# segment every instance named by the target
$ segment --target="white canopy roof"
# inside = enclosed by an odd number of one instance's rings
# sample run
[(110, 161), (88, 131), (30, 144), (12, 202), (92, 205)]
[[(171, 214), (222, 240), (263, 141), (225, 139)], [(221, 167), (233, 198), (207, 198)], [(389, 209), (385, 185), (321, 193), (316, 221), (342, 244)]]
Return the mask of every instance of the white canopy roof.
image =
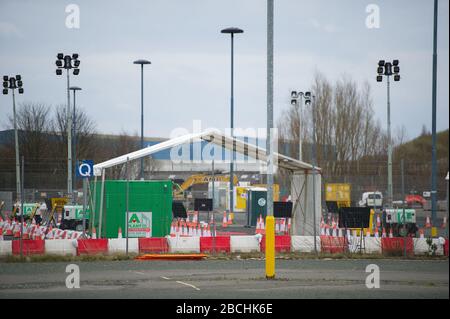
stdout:
[[(211, 130), (202, 132), (184, 135), (147, 147), (143, 149), (126, 154), (94, 165), (94, 176), (101, 176), (104, 169), (123, 164), (127, 162), (145, 157), (163, 150), (169, 149), (184, 144), (203, 140), (223, 147), (229, 150), (232, 150), (232, 146), (234, 141), (236, 153), (240, 153), (255, 159), (266, 162), (267, 161), (266, 150), (256, 146), (229, 136), (225, 135), (221, 132), (217, 130)], [(274, 155), (274, 163), (278, 162), (278, 166), (292, 171), (309, 170), (313, 169), (312, 165), (289, 157), (275, 152)], [(320, 171), (320, 168), (316, 167), (316, 170)]]

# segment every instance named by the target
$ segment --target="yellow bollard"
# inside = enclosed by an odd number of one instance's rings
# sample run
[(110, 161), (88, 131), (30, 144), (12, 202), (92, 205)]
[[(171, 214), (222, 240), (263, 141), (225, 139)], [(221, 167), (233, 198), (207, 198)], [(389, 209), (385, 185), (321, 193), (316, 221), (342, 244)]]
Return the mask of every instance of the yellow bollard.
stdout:
[(438, 233), (437, 231), (437, 227), (432, 227), (431, 230), (431, 237), (435, 238), (436, 236), (437, 238)]
[(275, 220), (273, 216), (266, 216), (266, 225), (265, 248), (266, 270), (266, 279), (275, 279)]

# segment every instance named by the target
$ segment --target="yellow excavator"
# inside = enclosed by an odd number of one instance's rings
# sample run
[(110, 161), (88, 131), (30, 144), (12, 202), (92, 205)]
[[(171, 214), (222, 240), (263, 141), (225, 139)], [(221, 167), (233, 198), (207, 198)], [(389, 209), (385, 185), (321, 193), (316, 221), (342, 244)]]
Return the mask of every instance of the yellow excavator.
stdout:
[[(173, 191), (173, 199), (180, 200), (184, 199), (184, 192), (194, 185), (205, 184), (211, 182), (229, 182), (230, 178), (229, 175), (217, 175), (195, 174), (197, 175), (192, 175), (181, 184), (181, 185), (174, 183), (175, 187)], [(238, 185), (238, 178), (235, 174), (233, 180), (234, 185)]]

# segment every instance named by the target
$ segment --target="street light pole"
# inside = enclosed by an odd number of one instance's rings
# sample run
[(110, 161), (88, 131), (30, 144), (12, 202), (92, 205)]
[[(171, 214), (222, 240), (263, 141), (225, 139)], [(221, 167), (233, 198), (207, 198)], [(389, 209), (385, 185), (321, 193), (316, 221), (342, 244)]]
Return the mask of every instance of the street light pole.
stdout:
[(235, 154), (234, 131), (234, 33), (243, 33), (242, 29), (232, 27), (221, 30), (221, 33), (227, 34), (231, 34), (231, 90), (230, 105), (231, 117), (230, 122), (231, 136), (233, 140), (232, 153), (231, 151), (230, 173), (230, 206), (229, 211), (232, 218), (233, 218), (234, 204), (234, 158)]
[[(73, 129), (72, 127), (73, 135), (73, 144), (72, 142), (73, 148), (73, 162), (76, 166), (77, 161), (76, 150), (76, 141), (77, 143), (76, 134), (76, 91), (82, 90), (81, 89), (81, 88), (74, 86), (68, 88), (73, 91)], [(75, 191), (76, 187), (76, 174), (74, 175), (73, 190), (73, 195), (74, 203), (76, 203)]]
[(12, 93), (13, 105), (13, 118), (14, 124), (15, 146), (16, 182), (16, 194), (17, 200), (22, 201), (22, 197), (21, 182), (20, 178), (21, 176), (20, 172), (19, 151), (19, 144), (17, 124), (16, 108), (15, 97), (15, 89), (18, 89), (19, 94), (23, 94), (24, 91), (22, 86), (23, 86), (21, 75), (16, 75), (16, 77), (10, 77), (5, 75), (3, 78), (3, 93), (4, 95), (8, 94), (8, 89), (11, 89)]
[[(143, 84), (143, 68), (145, 64), (151, 64), (151, 62), (147, 60), (140, 59), (133, 62), (135, 64), (139, 64), (141, 67), (141, 132), (140, 149), (144, 148), (144, 105)], [(144, 158), (140, 158), (140, 179), (143, 180), (144, 178)]]

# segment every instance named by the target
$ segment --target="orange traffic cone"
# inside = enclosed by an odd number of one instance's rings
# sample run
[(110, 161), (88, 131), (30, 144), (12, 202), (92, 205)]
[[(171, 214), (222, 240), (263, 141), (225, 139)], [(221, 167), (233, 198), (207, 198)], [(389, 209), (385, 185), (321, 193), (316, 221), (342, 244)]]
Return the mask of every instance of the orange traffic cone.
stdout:
[(275, 232), (276, 234), (280, 232), (280, 220), (278, 219), (276, 219)]
[(375, 238), (378, 238), (379, 236), (379, 231), (377, 226), (375, 229)]
[(378, 215), (376, 220), (377, 222), (377, 227), (381, 227), (381, 220), (379, 215)]
[(232, 217), (234, 215), (230, 212), (228, 216), (228, 225), (232, 225), (233, 224), (233, 220)]
[(393, 238), (394, 236), (393, 237), (393, 232), (392, 227), (389, 232), (389, 238)]
[(228, 224), (226, 212), (224, 212), (223, 216), (222, 227), (225, 228), (229, 225)]
[(119, 239), (123, 238), (122, 235), (122, 231), (120, 226), (118, 229), (118, 237)]
[(97, 239), (96, 230), (95, 226), (94, 228), (93, 226), (92, 233), (92, 239)]
[(261, 218), (261, 234), (265, 234), (265, 222), (264, 218)]
[(386, 235), (386, 231), (384, 227), (383, 226), (382, 233), (382, 238), (386, 238), (387, 236)]
[(428, 215), (426, 218), (426, 223), (425, 228), (431, 228), (431, 225), (430, 218)]
[(421, 227), (421, 229), (419, 229), (419, 238), (424, 238), (424, 231)]
[(258, 217), (256, 225), (256, 229), (255, 233), (257, 234), (261, 234), (261, 217), (262, 216)]

